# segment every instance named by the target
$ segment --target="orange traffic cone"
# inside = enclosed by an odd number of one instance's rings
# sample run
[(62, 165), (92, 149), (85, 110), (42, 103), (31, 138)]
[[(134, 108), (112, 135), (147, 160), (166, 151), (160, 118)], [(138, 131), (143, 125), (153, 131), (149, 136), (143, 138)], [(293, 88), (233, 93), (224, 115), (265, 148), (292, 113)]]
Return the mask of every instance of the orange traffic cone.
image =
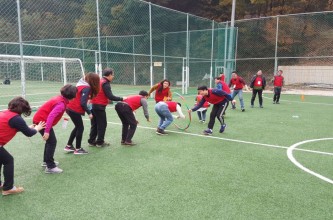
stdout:
[(303, 100), (305, 99), (303, 93), (301, 96), (301, 101), (305, 101)]

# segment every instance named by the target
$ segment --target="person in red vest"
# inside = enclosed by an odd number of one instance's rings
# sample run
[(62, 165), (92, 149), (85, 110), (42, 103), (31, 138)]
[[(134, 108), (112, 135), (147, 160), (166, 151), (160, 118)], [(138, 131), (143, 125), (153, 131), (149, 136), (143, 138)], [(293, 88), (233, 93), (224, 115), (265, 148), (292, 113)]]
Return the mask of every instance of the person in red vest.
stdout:
[[(24, 187), (18, 187), (14, 186), (14, 158), (10, 153), (6, 151), (5, 146), (16, 134), (18, 131), (22, 132), (25, 136), (30, 137), (34, 135), (45, 127), (45, 123), (41, 122), (37, 125), (28, 126), (24, 120), (20, 115), (29, 116), (31, 113), (31, 108), (29, 104), (26, 100), (21, 97), (16, 97), (10, 101), (8, 105), (8, 109), (0, 112), (0, 188), (2, 188), (2, 194), (3, 196), (20, 193), (24, 191)], [(2, 185), (1, 178), (1, 171), (2, 165), (4, 168), (3, 172), (4, 178), (4, 182)]]
[[(200, 122), (203, 123), (205, 123), (207, 110), (210, 106), (210, 103), (206, 101), (205, 102), (202, 107), (197, 110), (197, 114)], [(195, 101), (196, 101), (195, 105), (197, 105), (202, 100), (203, 96), (199, 94), (196, 97)]]
[(251, 80), (250, 88), (252, 88), (251, 109), (252, 108), (254, 107), (254, 102), (257, 94), (258, 94), (259, 100), (259, 104), (260, 108), (263, 108), (263, 104), (262, 93), (265, 88), (266, 84), (266, 81), (264, 76), (262, 76), (262, 72), (263, 71), (259, 70), (256, 75), (253, 76)]
[[(165, 101), (160, 101), (162, 102), (158, 102), (155, 106), (155, 112), (157, 113), (160, 118), (158, 126), (156, 132), (159, 135), (165, 135), (169, 134), (164, 130), (173, 122), (173, 118), (178, 118), (185, 119), (185, 117), (181, 109), (181, 104), (177, 102), (169, 101), (163, 102)], [(177, 115), (172, 115), (171, 112), (176, 112), (179, 114)]]
[(280, 104), (279, 101), (282, 88), (282, 87), (284, 84), (284, 77), (282, 76), (283, 72), (282, 70), (278, 70), (277, 74), (276, 74), (272, 80), (274, 87), (274, 91), (273, 104)]
[[(81, 147), (81, 145), (84, 128), (82, 117), (86, 112), (88, 116), (91, 120), (93, 117), (91, 110), (87, 107), (88, 100), (94, 98), (98, 93), (100, 89), (100, 79), (97, 73), (87, 73), (84, 78), (80, 79), (76, 86), (78, 91), (75, 98), (68, 103), (66, 112), (70, 117), (74, 124), (74, 128), (71, 133), (66, 146), (64, 149), (67, 152), (74, 152), (75, 155), (86, 154), (89, 153)], [(73, 143), (76, 138), (75, 149)]]
[(42, 166), (45, 167), (45, 173), (52, 174), (61, 173), (64, 171), (58, 167), (58, 163), (54, 161), (54, 155), (57, 142), (56, 136), (53, 127), (59, 122), (63, 115), (66, 109), (67, 105), (71, 99), (75, 98), (77, 91), (76, 87), (70, 84), (63, 86), (60, 90), (61, 95), (56, 96), (52, 98), (45, 103), (38, 109), (33, 118), (33, 123), (38, 124), (43, 121), (46, 121), (46, 126), (44, 130), (39, 131), (43, 138), (46, 142), (45, 144), (43, 162)]
[[(233, 71), (231, 77), (229, 84), (229, 88), (233, 88), (232, 97), (233, 99), (238, 95), (240, 102), (241, 107), (241, 111), (243, 112), (245, 111), (245, 107), (243, 97), (243, 89), (245, 86), (246, 90), (248, 90), (247, 86), (243, 78), (239, 76), (238, 75), (236, 71)], [(232, 102), (232, 109), (236, 109), (235, 103), (234, 105)]]
[(148, 110), (148, 103), (147, 105), (148, 93), (143, 90), (139, 92), (139, 95), (128, 96), (127, 99), (122, 102), (118, 102), (115, 106), (115, 109), (119, 117), (122, 122), (122, 129), (121, 144), (123, 145), (127, 145), (132, 146), (136, 145), (132, 140), (133, 137), (135, 133), (137, 127), (138, 121), (137, 121), (133, 112), (135, 111), (142, 106), (145, 118), (146, 118), (148, 122), (150, 122)]
[(219, 121), (221, 126), (219, 132), (223, 133), (226, 127), (226, 126), (223, 115), (228, 105), (228, 102), (232, 100), (230, 93), (231, 92), (228, 86), (224, 84), (223, 89), (224, 90), (214, 89), (208, 89), (207, 86), (202, 86), (198, 87), (198, 93), (203, 96), (202, 100), (193, 108), (188, 110), (189, 112), (196, 111), (203, 106), (206, 101), (214, 105), (213, 106), (213, 107), (210, 114), (210, 119), (208, 124), (208, 128), (202, 133), (206, 135), (211, 135), (213, 132), (213, 128), (215, 123), (215, 119), (216, 117)]
[(115, 101), (123, 101), (127, 97), (118, 97), (113, 95), (111, 88), (110, 83), (114, 78), (114, 70), (110, 68), (103, 69), (103, 76), (100, 81), (100, 90), (96, 97), (91, 100), (92, 108), (92, 113), (93, 117), (91, 120), (91, 127), (88, 142), (90, 146), (104, 147), (110, 145), (109, 143), (104, 141), (107, 126), (106, 107), (110, 101), (108, 100)]
[(155, 84), (149, 91), (148, 94), (149, 97), (156, 89), (155, 95), (155, 99), (156, 103), (160, 102), (161, 101), (171, 101), (172, 99), (172, 93), (170, 90), (170, 86), (171, 84), (169, 80), (165, 79), (159, 83)]

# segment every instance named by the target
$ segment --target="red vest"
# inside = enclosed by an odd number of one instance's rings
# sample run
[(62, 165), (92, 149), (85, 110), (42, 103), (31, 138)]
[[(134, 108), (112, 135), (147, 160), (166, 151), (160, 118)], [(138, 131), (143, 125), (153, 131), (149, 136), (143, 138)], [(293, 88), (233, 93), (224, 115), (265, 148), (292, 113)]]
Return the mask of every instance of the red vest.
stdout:
[[(33, 119), (34, 124), (38, 124), (38, 123), (43, 121), (46, 122), (49, 115), (53, 109), (55, 105), (56, 105), (60, 102), (63, 102), (65, 106), (66, 108), (66, 106), (68, 103), (67, 98), (66, 100), (63, 96), (59, 95), (52, 98), (41, 106), (37, 111), (34, 116)], [(53, 122), (52, 126), (55, 126), (59, 121), (62, 117), (64, 112), (65, 112), (65, 107), (64, 110), (64, 111), (55, 118)]]
[(81, 104), (82, 90), (89, 87), (90, 86), (83, 85), (82, 86), (78, 86), (77, 89), (76, 97), (69, 102), (67, 106), (67, 108), (77, 113), (84, 115), (85, 111), (82, 107)]
[(274, 86), (278, 87), (282, 87), (283, 85), (283, 81), (284, 77), (280, 75), (281, 76), (274, 76)]
[(4, 110), (6, 111), (0, 112), (0, 145), (4, 145), (8, 143), (15, 135), (17, 132), (17, 130), (9, 126), (9, 120), (19, 114), (8, 110)]
[[(196, 99), (197, 101), (196, 102), (196, 106), (199, 102), (200, 104), (201, 99), (202, 101), (203, 96), (201, 95), (197, 95)], [(208, 108), (210, 106), (209, 102), (205, 101), (203, 107)]]
[(177, 110), (177, 105), (178, 103), (177, 102), (167, 101), (168, 102), (164, 102), (168, 105), (168, 109), (171, 111), (169, 112), (176, 112)]
[(133, 111), (134, 111), (139, 108), (141, 107), (141, 98), (144, 96), (138, 95), (134, 95), (132, 96), (128, 96), (126, 100), (123, 101), (125, 102), (129, 105), (132, 110)]
[(91, 101), (92, 104), (97, 104), (107, 106), (109, 101), (108, 97), (105, 94), (103, 88), (103, 84), (108, 83), (109, 83), (109, 81), (103, 77), (102, 78), (100, 81), (100, 90), (96, 97), (94, 97)]
[(228, 94), (232, 93), (231, 92), (231, 91), (228, 85), (223, 81), (221, 81), (222, 85), (222, 90)]
[(155, 96), (155, 100), (156, 102), (163, 101), (164, 101), (164, 97), (167, 97), (170, 89), (169, 87), (165, 89), (161, 89), (163, 90), (160, 92), (157, 91), (164, 85), (159, 85), (157, 89), (156, 88)]
[(262, 77), (258, 76), (257, 76), (254, 82), (254, 87), (262, 87), (263, 86), (263, 82)]
[(236, 78), (232, 78), (230, 81), (230, 84), (235, 85), (234, 89), (237, 90), (243, 89), (243, 84), (241, 83), (241, 79), (238, 75)]
[[(225, 98), (224, 96), (220, 97), (222, 96), (218, 96), (212, 93), (212, 89), (208, 89), (208, 95), (206, 95), (204, 96), (205, 100), (212, 104), (216, 104), (222, 102)], [(224, 86), (223, 87), (224, 89)], [(230, 89), (229, 90), (230, 92)]]

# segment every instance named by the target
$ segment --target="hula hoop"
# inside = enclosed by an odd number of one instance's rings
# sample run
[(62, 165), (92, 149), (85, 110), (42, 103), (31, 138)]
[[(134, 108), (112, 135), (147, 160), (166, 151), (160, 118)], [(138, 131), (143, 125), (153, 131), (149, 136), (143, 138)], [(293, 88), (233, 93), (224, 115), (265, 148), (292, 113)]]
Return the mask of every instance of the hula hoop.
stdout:
[[(178, 129), (184, 131), (189, 128), (189, 127), (191, 123), (191, 114), (189, 111), (188, 113), (189, 117), (188, 115), (189, 121), (188, 119), (188, 124), (184, 127), (179, 126), (175, 121), (173, 123)], [(185, 98), (178, 93), (176, 92), (173, 93), (177, 95), (184, 101), (185, 101)], [(188, 111), (190, 109), (186, 103), (185, 104), (185, 105)], [(180, 103), (183, 104), (185, 103)]]

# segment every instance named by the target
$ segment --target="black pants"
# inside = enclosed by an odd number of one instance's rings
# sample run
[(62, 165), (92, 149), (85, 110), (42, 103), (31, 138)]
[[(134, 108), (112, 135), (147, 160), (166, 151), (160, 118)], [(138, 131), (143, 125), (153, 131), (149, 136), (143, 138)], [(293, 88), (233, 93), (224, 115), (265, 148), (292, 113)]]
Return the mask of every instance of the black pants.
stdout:
[(104, 143), (104, 139), (107, 126), (106, 110), (102, 110), (92, 109), (93, 119), (91, 119), (91, 124), (90, 135), (88, 141), (90, 143), (102, 144)]
[(259, 105), (262, 106), (263, 102), (262, 95), (263, 90), (262, 89), (258, 90), (254, 89), (252, 91), (251, 106), (255, 105), (254, 104), (255, 99), (258, 92), (259, 101)]
[[(55, 165), (54, 161), (54, 157), (55, 149), (57, 144), (57, 140), (53, 129), (52, 127), (49, 133), (49, 137), (48, 140), (46, 140), (44, 151), (44, 155), (43, 162), (45, 162), (47, 166), (47, 168), (51, 169), (57, 166)], [(42, 136), (44, 135), (45, 129), (44, 129), (40, 131), (39, 131)]]
[(76, 139), (75, 149), (80, 149), (81, 147), (82, 138), (84, 130), (84, 127), (82, 118), (81, 114), (68, 110), (67, 109), (67, 114), (69, 115), (75, 126), (71, 133), (67, 143), (67, 145), (69, 145), (73, 146), (74, 139)]
[(4, 191), (12, 189), (14, 185), (14, 159), (10, 153), (6, 151), (7, 150), (3, 147), (0, 147), (0, 186), (1, 184), (1, 169), (3, 164), (4, 170), (3, 168), (4, 182), (3, 189)]
[(225, 124), (224, 121), (224, 114), (228, 106), (228, 102), (229, 101), (225, 100), (223, 102), (216, 104), (214, 104), (210, 114), (210, 119), (208, 125), (208, 127), (209, 129), (213, 129), (215, 122), (215, 116), (218, 119), (221, 125)]
[(131, 142), (137, 127), (137, 122), (132, 110), (128, 104), (122, 102), (118, 102), (115, 107), (115, 109), (119, 117), (122, 122), (122, 141)]
[(281, 91), (281, 87), (274, 87), (274, 94), (273, 101), (276, 102), (274, 101), (279, 102)]

